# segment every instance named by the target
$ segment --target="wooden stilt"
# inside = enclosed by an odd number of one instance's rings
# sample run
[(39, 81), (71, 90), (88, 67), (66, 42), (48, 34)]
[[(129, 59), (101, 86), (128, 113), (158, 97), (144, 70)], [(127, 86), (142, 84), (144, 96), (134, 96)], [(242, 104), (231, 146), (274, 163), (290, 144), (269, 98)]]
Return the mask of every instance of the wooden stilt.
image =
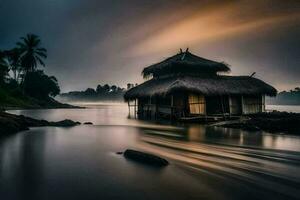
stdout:
[(149, 98), (149, 103), (148, 108), (147, 117), (151, 119), (152, 117), (152, 109), (151, 96)]
[(158, 117), (158, 100), (156, 95), (155, 97), (155, 119), (159, 118)]
[(130, 100), (128, 100), (128, 109), (129, 111), (128, 116), (130, 119), (131, 114), (130, 116), (131, 113), (130, 112)]
[(244, 98), (242, 94), (241, 98), (241, 102), (242, 106), (241, 110), (242, 108), (242, 116), (244, 113)]
[(174, 115), (173, 111), (174, 113), (173, 108), (173, 102), (174, 104), (173, 99), (173, 95), (171, 95), (171, 113), (170, 118), (172, 121), (173, 118), (173, 113)]
[(134, 117), (137, 118), (136, 114), (137, 116), (137, 113), (136, 110), (137, 112), (136, 108), (137, 104), (136, 103), (136, 98), (134, 101)]
[(222, 114), (223, 112), (224, 121), (226, 119), (225, 116), (224, 104), (223, 100), (223, 96), (220, 96), (221, 100)]

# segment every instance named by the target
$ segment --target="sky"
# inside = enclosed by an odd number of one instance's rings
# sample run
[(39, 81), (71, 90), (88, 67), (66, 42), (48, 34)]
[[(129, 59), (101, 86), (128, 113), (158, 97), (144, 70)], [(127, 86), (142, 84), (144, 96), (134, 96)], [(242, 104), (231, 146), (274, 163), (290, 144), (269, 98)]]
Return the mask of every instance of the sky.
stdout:
[(300, 0), (294, 0), (229, 0), (96, 0), (0, 0), (0, 49), (12, 49), (20, 37), (30, 33), (39, 34), (43, 45), (48, 51), (45, 70), (46, 73), (57, 77), (62, 91), (83, 90), (89, 87), (95, 87), (99, 84), (114, 84), (125, 87), (127, 83), (143, 83), (141, 72), (143, 68), (160, 61), (179, 52), (179, 48), (185, 49), (188, 47), (192, 53), (213, 60), (228, 63), (231, 67), (231, 75), (249, 75), (256, 71), (255, 77), (259, 78), (272, 85), (280, 91), (289, 90), (300, 85)]

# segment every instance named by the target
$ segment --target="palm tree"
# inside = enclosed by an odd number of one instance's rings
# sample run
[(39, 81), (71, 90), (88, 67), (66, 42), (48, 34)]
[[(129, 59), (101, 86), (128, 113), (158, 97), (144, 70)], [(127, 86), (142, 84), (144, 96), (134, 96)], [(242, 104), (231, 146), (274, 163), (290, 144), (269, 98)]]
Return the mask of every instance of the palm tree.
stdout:
[(20, 52), (18, 48), (15, 48), (6, 52), (7, 60), (7, 61), (9, 65), (9, 70), (12, 70), (14, 79), (18, 82), (21, 68), (20, 57)]
[(3, 84), (4, 83), (7, 76), (8, 76), (9, 68), (9, 64), (7, 58), (7, 53), (4, 51), (0, 51), (0, 84)]
[(26, 37), (20, 37), (21, 41), (16, 43), (19, 52), (20, 58), (20, 62), (26, 77), (27, 72), (31, 72), (35, 70), (38, 66), (38, 64), (45, 66), (44, 59), (47, 58), (47, 51), (46, 49), (41, 47), (41, 41), (37, 35), (31, 34), (27, 34)]

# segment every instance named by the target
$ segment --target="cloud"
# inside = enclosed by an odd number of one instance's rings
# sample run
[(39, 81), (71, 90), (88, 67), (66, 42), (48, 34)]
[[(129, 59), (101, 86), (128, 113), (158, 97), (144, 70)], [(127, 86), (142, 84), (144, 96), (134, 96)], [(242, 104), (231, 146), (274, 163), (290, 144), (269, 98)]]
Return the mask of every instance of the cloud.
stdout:
[[(248, 37), (249, 35), (258, 31), (275, 29), (279, 26), (284, 25), (284, 26), (288, 23), (295, 23), (295, 20), (300, 21), (300, 12), (284, 13), (273, 13), (276, 15), (264, 16), (258, 16), (252, 13), (250, 19), (249, 16), (237, 20), (236, 17), (241, 11), (241, 4), (229, 4), (221, 6), (215, 7), (205, 10), (201, 10), (183, 19), (166, 26), (158, 32), (146, 38), (136, 45), (132, 47), (131, 54), (140, 56), (159, 52), (163, 52), (174, 49), (178, 49), (181, 47), (191, 46), (193, 47), (201, 45), (209, 45), (209, 43), (227, 38), (231, 38), (240, 35), (244, 35)], [(248, 12), (252, 12), (252, 10), (248, 10)]]
[(255, 0), (251, 1), (243, 0), (238, 1), (224, 0), (130, 0), (126, 1), (118, 0), (70, 0), (60, 1), (50, 0), (46, 1), (34, 0), (21, 1), (17, 0), (0, 1), (0, 25), (5, 28), (0, 29), (0, 48), (11, 48), (19, 37), (27, 33), (32, 32), (41, 36), (43, 44), (48, 50), (47, 65), (45, 69), (47, 73), (57, 76), (63, 91), (83, 89), (106, 83), (117, 84), (125, 86), (127, 82), (143, 82), (143, 78), (139, 75), (143, 68), (177, 52), (181, 48), (190, 47), (192, 52), (201, 56), (231, 64), (233, 74), (248, 74), (256, 71), (259, 77), (281, 89), (299, 85), (300, 68), (298, 51), (300, 47), (299, 31), (300, 24), (299, 20), (300, 4), (298, 0)]

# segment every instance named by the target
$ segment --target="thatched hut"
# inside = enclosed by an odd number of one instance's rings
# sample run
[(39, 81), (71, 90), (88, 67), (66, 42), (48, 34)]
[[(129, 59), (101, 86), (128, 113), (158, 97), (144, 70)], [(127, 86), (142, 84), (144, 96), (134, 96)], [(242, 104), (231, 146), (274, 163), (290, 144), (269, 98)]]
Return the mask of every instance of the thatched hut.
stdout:
[(161, 116), (168, 116), (179, 119), (187, 118), (200, 117), (206, 118), (209, 116), (228, 116), (238, 115), (261, 112), (265, 111), (265, 95), (271, 96), (275, 96), (277, 93), (276, 89), (262, 81), (251, 76), (232, 76), (220, 75), (220, 73), (231, 71), (227, 64), (206, 59), (197, 56), (191, 53), (187, 50), (179, 53), (158, 63), (145, 68), (142, 73), (145, 78), (151, 79), (137, 86), (132, 88), (125, 93), (124, 97), (130, 107), (134, 106), (135, 113), (141, 118), (150, 118)]

